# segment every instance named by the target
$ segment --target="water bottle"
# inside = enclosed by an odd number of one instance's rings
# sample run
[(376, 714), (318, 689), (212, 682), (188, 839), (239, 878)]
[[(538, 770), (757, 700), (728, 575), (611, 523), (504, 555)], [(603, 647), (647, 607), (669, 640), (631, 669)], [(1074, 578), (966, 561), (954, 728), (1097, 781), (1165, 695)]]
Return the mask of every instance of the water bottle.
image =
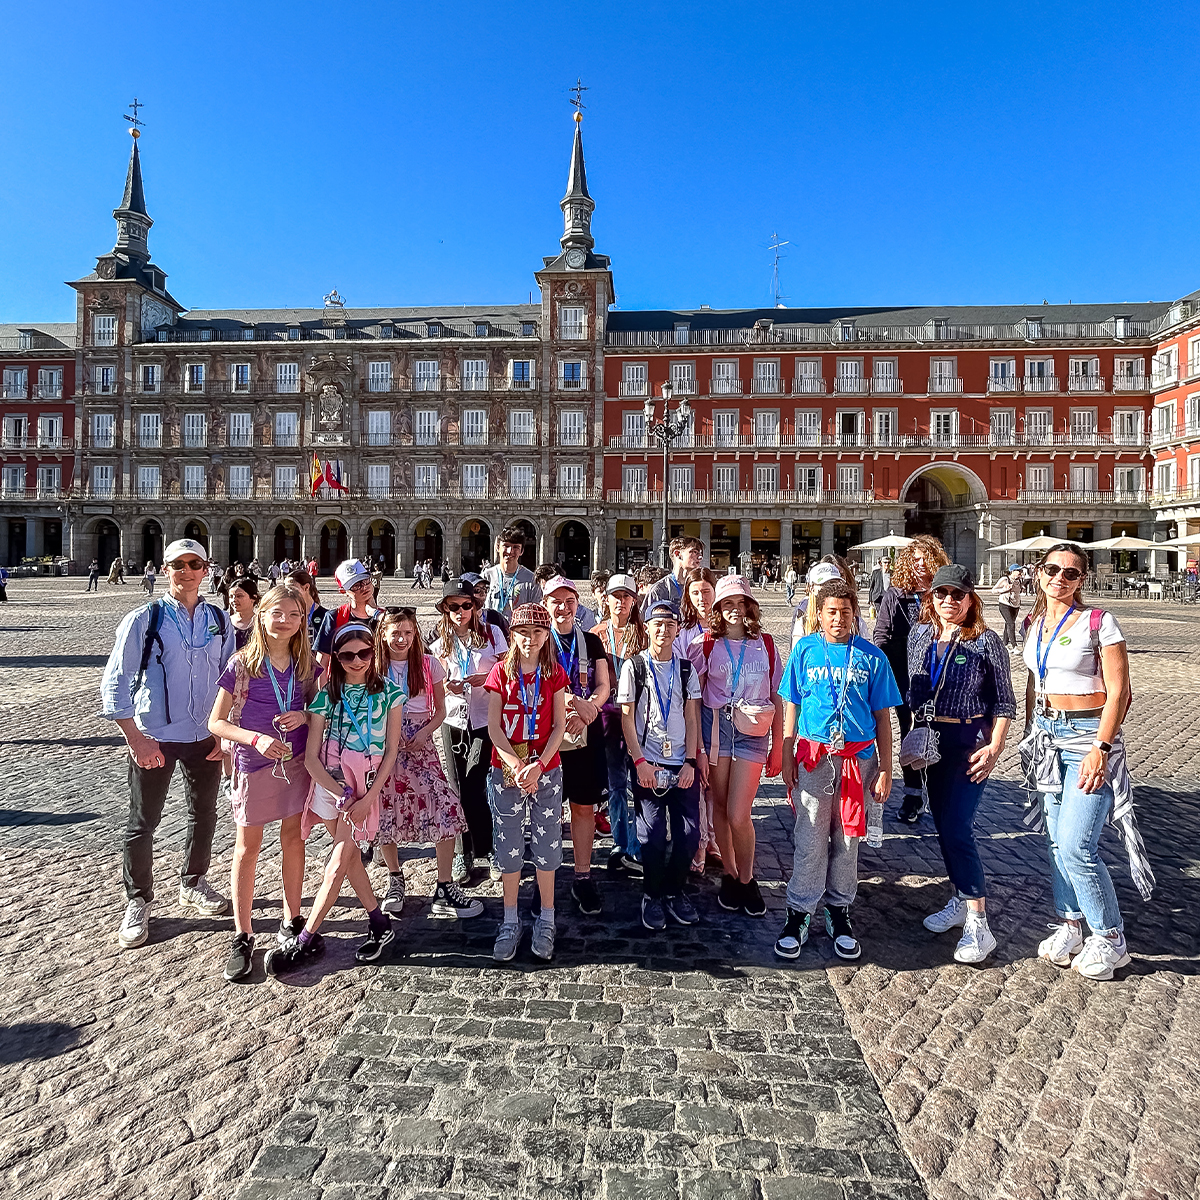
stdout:
[(866, 845), (873, 848), (880, 848), (883, 843), (883, 803), (870, 798), (867, 802), (866, 809), (867, 820)]

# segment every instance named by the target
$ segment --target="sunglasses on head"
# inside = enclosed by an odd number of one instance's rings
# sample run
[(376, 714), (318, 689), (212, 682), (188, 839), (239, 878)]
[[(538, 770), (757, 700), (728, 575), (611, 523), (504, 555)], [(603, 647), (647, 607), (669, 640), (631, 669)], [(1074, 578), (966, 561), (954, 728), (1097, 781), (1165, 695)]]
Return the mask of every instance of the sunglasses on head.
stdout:
[(468, 611), (472, 611), (475, 607), (473, 601), (466, 601), (460, 603), (446, 602), (443, 606), (444, 611), (450, 613)]
[(387, 606), (384, 611), (386, 616), (397, 616), (412, 619), (416, 617), (417, 611), (416, 607), (405, 606), (401, 607), (397, 606)]
[(179, 571), (183, 570), (194, 571), (201, 571), (206, 569), (207, 564), (194, 560), (185, 560), (168, 563), (168, 567), (173, 570)]
[(1041, 571), (1049, 578), (1053, 578), (1061, 573), (1064, 580), (1068, 582), (1075, 582), (1083, 578), (1085, 572), (1079, 568), (1071, 567), (1063, 567), (1057, 564), (1041, 564)]
[(963, 591), (950, 587), (943, 587), (934, 588), (934, 597), (938, 600), (951, 600), (957, 603), (963, 600), (967, 594)]
[(337, 652), (337, 657), (340, 662), (347, 665), (354, 663), (358, 661), (369, 662), (373, 656), (374, 652), (371, 648), (360, 650), (347, 650)]

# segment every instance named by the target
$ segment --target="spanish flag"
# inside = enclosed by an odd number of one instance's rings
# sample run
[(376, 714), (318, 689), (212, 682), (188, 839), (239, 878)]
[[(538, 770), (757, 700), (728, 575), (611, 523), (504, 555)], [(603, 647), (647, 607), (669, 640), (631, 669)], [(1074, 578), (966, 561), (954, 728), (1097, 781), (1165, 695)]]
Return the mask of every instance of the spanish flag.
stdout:
[(311, 496), (315, 497), (318, 490), (325, 481), (323, 467), (316, 452), (314, 450), (311, 468)]

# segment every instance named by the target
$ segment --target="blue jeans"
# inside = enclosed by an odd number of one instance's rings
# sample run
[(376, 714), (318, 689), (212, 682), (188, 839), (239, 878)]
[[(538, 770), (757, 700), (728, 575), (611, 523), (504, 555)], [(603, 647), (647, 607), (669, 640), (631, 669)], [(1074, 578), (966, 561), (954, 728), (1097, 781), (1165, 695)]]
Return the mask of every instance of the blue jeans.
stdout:
[[(1055, 908), (1060, 917), (1086, 921), (1094, 934), (1109, 935), (1123, 930), (1123, 923), (1110, 873), (1098, 851), (1101, 834), (1114, 802), (1112, 787), (1107, 781), (1098, 792), (1088, 795), (1078, 785), (1079, 768), (1083, 755), (1062, 751), (1063, 791), (1060, 797), (1045, 797), (1045, 816)], [(1088, 733), (1094, 736), (1099, 727), (1098, 717), (1051, 721), (1039, 716), (1034, 719), (1054, 736)]]
[(950, 882), (959, 897), (982, 900), (986, 895), (985, 878), (974, 835), (974, 819), (986, 782), (972, 783), (967, 773), (969, 756), (977, 750), (985, 727), (981, 721), (966, 725), (936, 724), (941, 760), (927, 768), (926, 777), (930, 807)]
[(608, 796), (608, 811), (614, 848), (635, 859), (640, 856), (640, 846), (630, 808), (630, 782), (627, 753), (623, 741), (609, 736), (605, 738), (604, 748), (607, 766)]
[[(688, 789), (673, 787), (662, 796), (639, 785), (635, 776), (630, 776), (637, 818), (637, 836), (641, 844), (644, 869), (643, 891), (645, 895), (658, 899), (679, 896), (699, 843), (699, 782), (696, 776)], [(669, 848), (666, 834), (669, 821), (671, 838)]]

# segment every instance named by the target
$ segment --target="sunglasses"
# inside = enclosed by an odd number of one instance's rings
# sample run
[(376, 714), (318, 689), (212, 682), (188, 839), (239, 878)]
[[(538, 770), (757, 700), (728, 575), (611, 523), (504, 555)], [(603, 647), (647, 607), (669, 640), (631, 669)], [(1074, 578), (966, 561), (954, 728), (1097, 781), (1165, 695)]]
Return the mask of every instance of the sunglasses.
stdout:
[(1040, 570), (1049, 578), (1054, 578), (1060, 573), (1066, 582), (1076, 582), (1085, 576), (1085, 571), (1072, 567), (1062, 567), (1057, 564), (1041, 564)]
[(443, 606), (444, 612), (453, 613), (467, 611), (472, 611), (475, 606), (473, 601), (469, 601), (462, 603), (454, 603), (446, 602)]
[(416, 607), (404, 606), (389, 606), (384, 609), (386, 616), (397, 616), (411, 619), (416, 617), (417, 611)]
[(350, 650), (337, 652), (337, 657), (340, 662), (347, 665), (360, 661), (364, 662), (368, 662), (372, 659), (374, 652), (371, 648), (356, 651)]
[(950, 600), (956, 603), (960, 602), (968, 595), (963, 591), (948, 587), (939, 587), (934, 590), (933, 594), (935, 599), (944, 601)]
[(186, 560), (184, 561), (177, 561), (167, 564), (169, 569), (177, 571), (202, 571), (207, 568), (207, 564), (194, 560)]
[(349, 589), (351, 591), (356, 591), (362, 588), (373, 588), (373, 585), (370, 580), (359, 580), (351, 585)]

